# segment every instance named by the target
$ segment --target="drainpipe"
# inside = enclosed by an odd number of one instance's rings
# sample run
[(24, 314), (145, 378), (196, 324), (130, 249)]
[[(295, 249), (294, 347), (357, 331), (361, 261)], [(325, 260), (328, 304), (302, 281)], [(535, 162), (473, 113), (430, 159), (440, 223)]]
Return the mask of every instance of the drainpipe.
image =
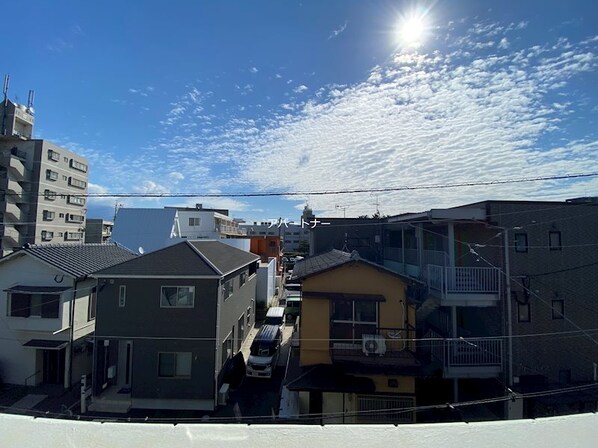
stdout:
[(74, 351), (73, 347), (74, 333), (74, 323), (75, 309), (75, 305), (77, 290), (77, 281), (75, 278), (74, 283), (73, 297), (70, 309), (69, 324), (69, 352), (68, 375), (68, 389), (71, 390), (72, 386), (72, 377), (73, 357)]
[(507, 361), (508, 365), (507, 382), (508, 387), (511, 388), (513, 384), (513, 355), (512, 332), (512, 313), (511, 290), (511, 285), (510, 270), (508, 229), (504, 228), (504, 241), (505, 263), (505, 273), (506, 279), (505, 283), (507, 304), (506, 308), (507, 316)]
[(218, 402), (218, 398), (219, 390), (218, 385), (219, 363), (219, 356), (218, 356), (221, 351), (221, 343), (219, 339), (220, 324), (221, 314), (221, 301), (223, 296), (222, 291), (222, 278), (217, 281), (217, 294), (216, 315), (215, 338), (214, 379), (214, 389), (215, 387), (214, 396), (214, 409), (216, 409)]

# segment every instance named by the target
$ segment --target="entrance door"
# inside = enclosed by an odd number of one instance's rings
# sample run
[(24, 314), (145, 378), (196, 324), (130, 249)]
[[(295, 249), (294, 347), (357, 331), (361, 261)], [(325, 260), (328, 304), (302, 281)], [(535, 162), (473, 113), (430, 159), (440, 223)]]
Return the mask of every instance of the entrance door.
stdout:
[(48, 384), (64, 384), (65, 352), (64, 348), (60, 350), (43, 350), (43, 366), (42, 370), (43, 376), (43, 383)]

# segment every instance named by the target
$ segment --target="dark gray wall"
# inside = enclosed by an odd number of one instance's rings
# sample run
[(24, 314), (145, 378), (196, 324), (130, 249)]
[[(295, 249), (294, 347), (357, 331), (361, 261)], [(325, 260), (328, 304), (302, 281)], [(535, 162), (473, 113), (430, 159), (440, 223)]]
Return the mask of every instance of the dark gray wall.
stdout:
[[(559, 382), (559, 370), (571, 370), (571, 382), (591, 381), (593, 377), (593, 364), (598, 358), (598, 335), (579, 331), (598, 328), (598, 219), (598, 206), (560, 203), (490, 203), (488, 210), (491, 215), (490, 219), (500, 226), (522, 228), (510, 231), (509, 245), (514, 246), (514, 232), (526, 232), (529, 246), (528, 252), (520, 253), (510, 247), (511, 275), (533, 292), (526, 295), (524, 289), (515, 282), (512, 288), (520, 301), (530, 300), (531, 321), (527, 323), (517, 321), (517, 301), (513, 298), (512, 305), (513, 333), (517, 335), (575, 331), (575, 334), (527, 338), (515, 338), (513, 342), (514, 354), (514, 375), (544, 375), (548, 382)], [(564, 300), (565, 319), (553, 319), (551, 306), (554, 299)], [(549, 250), (549, 231), (560, 231), (563, 248), (559, 250)]]
[[(311, 230), (310, 241), (310, 255), (316, 255), (324, 253), (334, 249), (351, 251), (357, 250), (362, 258), (379, 263), (383, 263), (383, 248), (382, 241), (384, 233), (384, 226), (381, 220), (377, 219), (343, 218), (317, 218), (321, 221), (330, 224), (318, 224)], [(379, 243), (376, 242), (376, 235), (379, 235)]]

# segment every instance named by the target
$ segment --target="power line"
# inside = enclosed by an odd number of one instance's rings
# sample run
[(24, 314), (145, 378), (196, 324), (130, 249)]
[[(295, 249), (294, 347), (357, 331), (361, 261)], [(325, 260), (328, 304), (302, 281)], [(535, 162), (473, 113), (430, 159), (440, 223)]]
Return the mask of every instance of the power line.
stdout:
[[(123, 197), (135, 198), (139, 197), (160, 198), (185, 198), (194, 197), (217, 198), (248, 197), (302, 196), (317, 196), (364, 193), (375, 193), (405, 191), (442, 189), (479, 186), (485, 186), (533, 182), (553, 180), (565, 180), (594, 177), (598, 176), (598, 172), (592, 172), (588, 173), (577, 173), (560, 175), (505, 179), (498, 179), (486, 181), (480, 181), (462, 182), (446, 184), (431, 184), (377, 188), (343, 189), (338, 190), (306, 191), (296, 192), (292, 191), (282, 192), (260, 192), (238, 193), (204, 193), (200, 192), (190, 193), (133, 193), (129, 192), (121, 193), (69, 193), (65, 196), (96, 198), (114, 197), (118, 198)], [(6, 195), (22, 195), (7, 192)], [(37, 195), (42, 196), (46, 194), (41, 192)]]

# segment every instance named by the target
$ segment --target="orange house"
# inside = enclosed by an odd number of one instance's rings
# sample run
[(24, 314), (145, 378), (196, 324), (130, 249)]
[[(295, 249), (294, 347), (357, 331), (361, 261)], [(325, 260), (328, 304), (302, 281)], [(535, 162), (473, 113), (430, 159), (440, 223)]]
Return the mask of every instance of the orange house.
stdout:
[(277, 269), (282, 270), (282, 249), (281, 238), (278, 236), (250, 236), (250, 251), (255, 254), (261, 256), (261, 262), (268, 262), (269, 259), (274, 257), (277, 261)]

